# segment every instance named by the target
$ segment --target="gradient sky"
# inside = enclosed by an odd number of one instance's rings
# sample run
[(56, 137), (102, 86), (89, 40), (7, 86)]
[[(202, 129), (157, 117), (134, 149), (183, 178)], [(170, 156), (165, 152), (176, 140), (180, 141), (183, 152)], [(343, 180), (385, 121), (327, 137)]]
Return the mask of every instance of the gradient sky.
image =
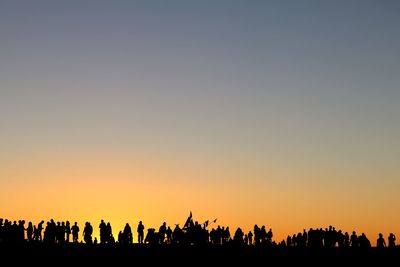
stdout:
[(164, 220), (170, 225), (183, 224), (190, 210), (200, 222), (218, 218), (218, 223), (235, 228), (239, 225), (247, 231), (256, 223), (273, 229), (277, 240), (308, 227), (325, 227), (331, 224), (346, 231), (366, 232), (374, 244), (378, 232), (400, 234), (400, 1), (280, 1), (34, 1), (2, 0), (0, 4), (0, 218), (34, 220), (49, 219), (93, 222), (97, 234), (100, 218), (112, 222), (114, 235), (128, 222), (136, 229), (137, 222), (142, 219), (146, 227), (159, 227)]

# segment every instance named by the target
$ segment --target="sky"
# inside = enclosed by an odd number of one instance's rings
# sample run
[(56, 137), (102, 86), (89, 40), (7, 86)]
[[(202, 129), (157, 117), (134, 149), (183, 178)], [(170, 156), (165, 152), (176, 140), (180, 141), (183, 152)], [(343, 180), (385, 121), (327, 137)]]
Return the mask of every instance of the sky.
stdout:
[(239, 225), (247, 232), (256, 224), (272, 228), (276, 241), (308, 228), (335, 226), (346, 231), (365, 232), (374, 244), (379, 232), (400, 234), (400, 49), (400, 3), (396, 1), (343, 0), (333, 1), (223, 1), (41, 1), (2, 0), (0, 4), (0, 217), (14, 220), (23, 219), (37, 223), (42, 219), (78, 221), (82, 228), (85, 221), (91, 221), (97, 236), (100, 219), (111, 222), (115, 237), (127, 221), (135, 229), (140, 219), (146, 227), (158, 228), (162, 223), (183, 225), (190, 211), (199, 223), (217, 218), (217, 224), (230, 226), (232, 234)]

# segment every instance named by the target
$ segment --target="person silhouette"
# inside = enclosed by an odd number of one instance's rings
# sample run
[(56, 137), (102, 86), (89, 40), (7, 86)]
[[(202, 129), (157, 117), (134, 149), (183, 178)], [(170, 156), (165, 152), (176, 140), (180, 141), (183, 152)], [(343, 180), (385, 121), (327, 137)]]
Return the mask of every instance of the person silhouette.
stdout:
[(123, 231), (123, 235), (125, 240), (127, 244), (132, 244), (133, 240), (133, 238), (130, 225), (127, 222)]
[(383, 234), (381, 233), (379, 233), (379, 236), (377, 240), (377, 248), (382, 248), (386, 247), (386, 243), (384, 237), (383, 239)]
[(122, 231), (119, 231), (117, 239), (119, 244), (120, 244), (124, 243), (123, 236), (123, 235)]
[(260, 243), (260, 238), (261, 240), (260, 233), (261, 230), (257, 224), (254, 225), (254, 231), (253, 229), (254, 235), (254, 241), (255, 245), (259, 245)]
[(230, 231), (229, 227), (226, 227), (224, 232), (223, 233), (223, 243), (226, 243), (230, 241), (231, 237)]
[(79, 228), (77, 224), (77, 222), (75, 222), (71, 229), (73, 242), (76, 243), (78, 242), (78, 238)]
[(114, 237), (113, 238), (112, 229), (110, 222), (109, 221), (106, 225), (106, 240), (104, 240), (108, 243), (113, 243), (113, 241), (112, 241)]
[(184, 234), (183, 230), (179, 227), (179, 224), (176, 224), (172, 234), (172, 240), (174, 243), (175, 244), (181, 244), (184, 240), (183, 241)]
[(265, 244), (266, 238), (267, 236), (265, 224), (264, 226), (263, 224), (260, 230), (260, 235), (261, 243), (264, 244)]
[(41, 241), (43, 240), (42, 235), (44, 220), (43, 220), (40, 222), (39, 223), (37, 227), (36, 240)]
[(31, 221), (30, 223), (29, 221), (28, 226), (26, 230), (27, 230), (27, 238), (28, 242), (32, 242), (34, 233), (33, 225)]
[(64, 243), (65, 241), (66, 227), (65, 222), (61, 222), (61, 224), (58, 228), (58, 235), (59, 243)]
[(242, 245), (244, 241), (243, 239), (244, 235), (244, 234), (241, 228), (240, 227), (238, 228), (237, 229), (234, 234), (233, 241), (234, 243), (238, 245)]
[(166, 226), (166, 222), (162, 222), (164, 223), (160, 226), (159, 231), (159, 243), (164, 243), (164, 241), (166, 233), (167, 228)]
[(395, 236), (393, 233), (390, 233), (388, 239), (388, 244), (389, 248), (395, 248), (396, 245), (395, 244), (396, 237)]
[(83, 235), (85, 243), (90, 244), (92, 244), (92, 238), (93, 228), (89, 222), (86, 222), (83, 232)]
[(19, 220), (18, 223), (18, 238), (17, 236), (18, 242), (23, 242), (25, 239), (25, 221), (23, 220)]
[(344, 237), (344, 247), (347, 248), (350, 246), (350, 237), (348, 233), (349, 232), (345, 232)]
[(106, 225), (103, 219), (102, 219), (99, 225), (100, 233), (100, 243), (103, 244), (106, 242)]
[[(272, 240), (273, 236), (272, 228), (270, 228), (266, 235), (267, 240), (268, 244), (272, 244)], [(305, 233), (305, 230), (304, 231)]]
[(286, 241), (286, 245), (289, 247), (293, 246), (292, 245), (292, 237), (289, 235), (288, 234)]
[(70, 241), (70, 237), (71, 231), (70, 222), (68, 221), (67, 220), (65, 226), (66, 242), (69, 243)]
[(338, 244), (339, 247), (341, 248), (345, 247), (344, 246), (345, 235), (342, 232), (342, 230), (339, 230), (336, 235), (336, 240)]
[(158, 236), (156, 236), (155, 229), (153, 228), (148, 228), (147, 231), (146, 238), (145, 236), (144, 243), (149, 243), (147, 244), (153, 245), (158, 244), (158, 240), (159, 242)]
[(251, 245), (253, 244), (253, 234), (250, 230), (248, 234), (247, 233), (248, 238), (248, 242), (250, 246)]
[(143, 244), (144, 238), (144, 230), (145, 228), (142, 222), (143, 221), (139, 221), (138, 227), (137, 228), (138, 238), (138, 242), (139, 244)]
[(168, 226), (166, 232), (166, 238), (167, 244), (171, 244), (172, 240), (172, 228), (171, 230), (170, 226)]
[(359, 247), (359, 240), (357, 235), (355, 231), (353, 231), (351, 237), (350, 236), (351, 247), (356, 248), (354, 247)]
[(359, 244), (360, 248), (366, 249), (371, 247), (371, 244), (369, 240), (365, 234), (366, 233), (362, 233), (360, 237), (359, 238)]

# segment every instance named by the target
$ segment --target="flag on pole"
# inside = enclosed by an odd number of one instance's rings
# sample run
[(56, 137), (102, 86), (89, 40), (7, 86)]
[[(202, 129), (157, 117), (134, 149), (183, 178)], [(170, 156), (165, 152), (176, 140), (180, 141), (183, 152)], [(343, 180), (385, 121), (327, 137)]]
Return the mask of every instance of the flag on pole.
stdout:
[(187, 229), (193, 224), (192, 217), (192, 213), (190, 210), (190, 214), (185, 223), (183, 229)]

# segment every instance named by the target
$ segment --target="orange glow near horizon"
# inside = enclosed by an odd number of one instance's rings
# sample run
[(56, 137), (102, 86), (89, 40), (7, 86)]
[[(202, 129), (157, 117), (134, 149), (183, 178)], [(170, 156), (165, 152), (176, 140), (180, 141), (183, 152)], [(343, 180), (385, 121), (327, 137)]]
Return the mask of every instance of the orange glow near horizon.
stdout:
[(189, 212), (193, 211), (194, 219), (200, 222), (217, 219), (215, 226), (220, 225), (230, 226), (232, 236), (237, 227), (241, 227), (246, 233), (253, 228), (254, 224), (263, 225), (274, 230), (274, 241), (280, 241), (288, 235), (313, 227), (326, 227), (332, 225), (345, 231), (365, 232), (374, 244), (378, 232), (389, 233), (398, 231), (399, 216), (391, 212), (392, 207), (381, 203), (393, 201), (390, 197), (364, 205), (365, 199), (373, 198), (377, 191), (386, 189), (377, 186), (364, 192), (361, 199), (352, 199), (351, 189), (331, 187), (329, 192), (314, 190), (311, 183), (295, 187), (286, 186), (290, 173), (269, 169), (268, 177), (281, 177), (273, 183), (244, 183), (235, 178), (245, 177), (256, 173), (238, 172), (234, 174), (227, 169), (189, 165), (186, 161), (176, 162), (170, 160), (154, 159), (147, 161), (125, 155), (121, 158), (99, 157), (84, 154), (79, 157), (64, 157), (64, 161), (56, 160), (57, 157), (40, 157), (17, 166), (2, 169), (1, 176), (11, 178), (2, 184), (0, 197), (1, 217), (13, 220), (23, 219), (37, 224), (41, 219), (61, 221), (79, 222), (82, 235), (84, 221), (90, 221), (94, 228), (94, 236), (98, 236), (98, 225), (101, 219), (111, 223), (115, 239), (127, 221), (131, 226), (136, 240), (136, 227), (139, 220), (143, 221), (146, 228), (158, 228), (165, 220), (172, 228), (178, 223), (182, 226)]

